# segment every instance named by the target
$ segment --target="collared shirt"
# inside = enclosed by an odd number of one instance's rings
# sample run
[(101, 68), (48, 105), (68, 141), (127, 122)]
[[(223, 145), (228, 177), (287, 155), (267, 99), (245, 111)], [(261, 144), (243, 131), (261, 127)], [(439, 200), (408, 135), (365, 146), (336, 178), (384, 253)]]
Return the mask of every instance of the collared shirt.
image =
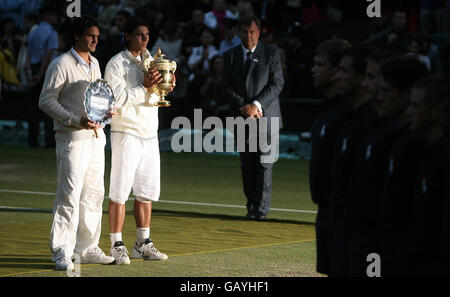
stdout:
[[(247, 58), (247, 54), (250, 50), (254, 55), (254, 52), (256, 48), (256, 46), (249, 50), (242, 45), (244, 44), (241, 44), (241, 48), (243, 49), (244, 63), (245, 63)], [(256, 100), (252, 102), (252, 103), (257, 106), (258, 110), (262, 113), (262, 107), (260, 103)], [(252, 59), (255, 60), (255, 58)]]
[(88, 77), (90, 81), (92, 81), (92, 77), (95, 77), (95, 65), (93, 64), (97, 63), (92, 59), (91, 60), (91, 56), (89, 53), (89, 58), (90, 62), (85, 61), (84, 59), (80, 57), (80, 56), (73, 47), (70, 49), (71, 52), (77, 60), (81, 67), (84, 71)]
[(222, 56), (226, 51), (239, 45), (240, 43), (241, 45), (241, 38), (236, 35), (231, 39), (233, 40), (229, 41), (226, 39), (225, 38), (222, 42), (221, 40), (219, 51)]
[(254, 54), (256, 47), (256, 46), (249, 50), (242, 45), (244, 44), (241, 44), (241, 47), (243, 50), (244, 64), (247, 58), (247, 53), (250, 51)]
[(35, 30), (29, 33), (28, 38), (28, 48), (30, 60), (30, 64), (37, 64), (42, 63), (46, 54), (50, 50), (55, 50), (54, 57), (55, 59), (59, 46), (58, 39), (58, 35), (56, 31), (48, 22), (42, 21)]

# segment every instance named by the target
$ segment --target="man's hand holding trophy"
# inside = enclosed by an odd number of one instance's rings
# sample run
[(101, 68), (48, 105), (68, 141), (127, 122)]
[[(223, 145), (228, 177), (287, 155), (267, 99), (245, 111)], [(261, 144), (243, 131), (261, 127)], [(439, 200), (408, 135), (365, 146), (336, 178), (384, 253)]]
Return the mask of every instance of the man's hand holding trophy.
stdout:
[(143, 57), (143, 66), (145, 71), (145, 75), (143, 85), (147, 88), (149, 92), (156, 94), (159, 98), (159, 101), (155, 102), (154, 106), (162, 107), (166, 107), (171, 105), (169, 101), (165, 100), (166, 95), (173, 90), (176, 84), (176, 79), (174, 73), (177, 67), (176, 62), (164, 58), (165, 55), (162, 53), (160, 48), (158, 48), (153, 61), (149, 55)]

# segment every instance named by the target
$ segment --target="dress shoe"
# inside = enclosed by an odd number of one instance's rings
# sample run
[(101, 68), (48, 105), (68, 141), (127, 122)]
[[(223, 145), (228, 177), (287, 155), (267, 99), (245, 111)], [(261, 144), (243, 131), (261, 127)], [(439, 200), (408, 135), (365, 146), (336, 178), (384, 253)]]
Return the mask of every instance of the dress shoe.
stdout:
[(255, 218), (257, 221), (265, 221), (267, 220), (267, 216), (265, 215), (256, 215)]

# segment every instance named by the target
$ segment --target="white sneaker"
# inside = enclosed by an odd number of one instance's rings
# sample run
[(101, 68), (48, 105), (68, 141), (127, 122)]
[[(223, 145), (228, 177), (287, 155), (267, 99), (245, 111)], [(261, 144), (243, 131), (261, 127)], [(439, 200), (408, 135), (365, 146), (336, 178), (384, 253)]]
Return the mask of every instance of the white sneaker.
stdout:
[(117, 241), (111, 249), (111, 254), (115, 259), (115, 264), (120, 265), (128, 265), (131, 263), (128, 254), (128, 252), (122, 241)]
[(110, 264), (114, 262), (115, 258), (111, 256), (107, 256), (99, 247), (94, 247), (87, 250), (84, 255), (80, 257), (82, 261), (79, 261), (83, 264)]
[(68, 271), (74, 270), (74, 265), (71, 259), (69, 258), (64, 257), (55, 261), (55, 270), (59, 271), (63, 271), (70, 270)]
[(139, 246), (135, 243), (132, 251), (131, 258), (135, 259), (154, 260), (164, 260), (168, 259), (168, 256), (155, 248), (151, 240), (147, 239), (146, 241)]

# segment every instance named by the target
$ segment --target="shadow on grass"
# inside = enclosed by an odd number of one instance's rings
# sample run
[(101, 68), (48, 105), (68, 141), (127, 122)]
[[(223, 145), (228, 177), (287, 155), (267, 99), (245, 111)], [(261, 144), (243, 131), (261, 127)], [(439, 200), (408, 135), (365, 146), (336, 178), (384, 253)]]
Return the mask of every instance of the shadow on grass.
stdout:
[(24, 269), (43, 270), (52, 270), (54, 267), (54, 263), (51, 262), (49, 256), (37, 255), (25, 255), (27, 256), (19, 255), (0, 255), (0, 267), (3, 268)]
[[(244, 216), (234, 215), (219, 214), (219, 213), (208, 214), (197, 212), (180, 211), (162, 210), (153, 210), (153, 213), (161, 214), (167, 216), (179, 216), (181, 215), (185, 217), (193, 217), (214, 218), (223, 220), (244, 221), (253, 221), (258, 222), (255, 220), (251, 220)], [(315, 226), (315, 223), (311, 222), (301, 221), (297, 220), (283, 219), (271, 218), (269, 217), (268, 219), (260, 222), (269, 222), (282, 223), (297, 224), (302, 225)], [(127, 214), (133, 214), (133, 211), (127, 211)]]
[[(248, 219), (244, 216), (215, 213), (205, 214), (205, 213), (189, 211), (169, 210), (159, 210), (155, 209), (151, 212), (169, 216), (176, 216), (193, 217), (214, 218), (223, 220), (244, 221), (256, 221)], [(52, 213), (52, 210), (44, 209), (20, 208), (1, 208), (0, 212), (21, 212), (44, 213)], [(297, 224), (302, 225), (315, 226), (315, 223), (311, 222), (295, 220), (288, 219), (284, 219), (272, 218), (266, 218), (268, 219), (261, 222), (269, 222), (284, 223)], [(133, 211), (126, 211), (126, 214), (133, 215)], [(104, 209), (103, 214), (108, 215), (108, 211)]]

